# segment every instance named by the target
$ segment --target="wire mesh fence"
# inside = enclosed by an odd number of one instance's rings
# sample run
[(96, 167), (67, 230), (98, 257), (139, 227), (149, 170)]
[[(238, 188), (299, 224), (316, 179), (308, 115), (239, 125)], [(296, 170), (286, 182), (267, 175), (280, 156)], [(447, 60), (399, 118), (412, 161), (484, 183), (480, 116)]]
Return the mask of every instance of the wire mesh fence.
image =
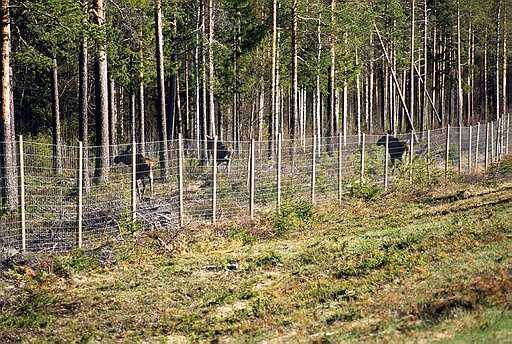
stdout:
[[(11, 164), (5, 167), (0, 178), (0, 192), (5, 196), (7, 173), (12, 172), (18, 177), (17, 201), (14, 205), (3, 198), (0, 204), (0, 246), (32, 251), (59, 251), (93, 245), (126, 226), (154, 229), (170, 229), (202, 222), (223, 221), (252, 216), (256, 213), (274, 210), (285, 200), (305, 199), (317, 203), (337, 202), (356, 185), (372, 184), (386, 189), (456, 172), (470, 174), (484, 172), (504, 155), (509, 153), (510, 141), (510, 115), (494, 122), (466, 127), (450, 127), (421, 132), (396, 135), (358, 135), (299, 139), (281, 139), (277, 142), (261, 141), (232, 142), (210, 139), (203, 141), (179, 139), (166, 142), (150, 142), (109, 146), (109, 160), (101, 160), (101, 147), (64, 146), (18, 141)], [(61, 160), (57, 162), (57, 148), (60, 152)]]

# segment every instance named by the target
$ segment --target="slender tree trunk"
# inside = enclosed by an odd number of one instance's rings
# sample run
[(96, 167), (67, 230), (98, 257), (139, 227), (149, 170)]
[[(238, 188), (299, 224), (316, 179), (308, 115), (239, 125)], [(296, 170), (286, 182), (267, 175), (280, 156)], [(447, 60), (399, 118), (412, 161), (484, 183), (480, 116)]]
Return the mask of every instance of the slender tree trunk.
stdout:
[(503, 115), (505, 115), (508, 113), (507, 98), (508, 95), (507, 90), (507, 53), (508, 55), (507, 46), (507, 40), (508, 36), (507, 25), (507, 17), (505, 14), (503, 17), (503, 47), (502, 52), (503, 50), (502, 56), (503, 60), (502, 65), (502, 105), (501, 107)]
[[(336, 0), (331, 0), (331, 30), (333, 30), (330, 37), (330, 62), (329, 85), (330, 85), (329, 92), (329, 107), (330, 127), (330, 131), (329, 135), (331, 138), (331, 143), (336, 140), (337, 122), (335, 113), (336, 111), (336, 86), (335, 79), (336, 57), (335, 45), (337, 40), (335, 31), (336, 25), (336, 18), (335, 14), (336, 6)], [(319, 15), (319, 22), (318, 29), (320, 35), (320, 17)], [(343, 120), (344, 124), (346, 120), (345, 118), (346, 114), (344, 111), (343, 116), (344, 116)], [(332, 144), (328, 145), (331, 151)], [(345, 126), (343, 129), (345, 130)]]
[(278, 133), (277, 123), (278, 123), (277, 112), (277, 92), (276, 88), (277, 84), (276, 76), (277, 72), (277, 50), (277, 0), (272, 0), (272, 6), (273, 10), (272, 19), (272, 72), (271, 97), (271, 118), (272, 126), (269, 126), (269, 139), (270, 144), (269, 149), (272, 152), (269, 154), (274, 154), (275, 147), (272, 143), (277, 141)]
[(410, 82), (409, 86), (410, 102), (409, 112), (414, 124), (415, 114), (415, 110), (414, 106), (415, 98), (415, 93), (414, 77), (415, 73), (414, 69), (415, 59), (415, 0), (412, 0), (411, 15), (411, 30), (410, 53)]
[(422, 116), (420, 130), (424, 131), (427, 126), (428, 128), (428, 123), (426, 123), (429, 119), (429, 115), (428, 111), (429, 111), (427, 95), (428, 73), (428, 13), (427, 2), (428, 1), (424, 0), (424, 35), (423, 40), (424, 38), (423, 53), (423, 67), (424, 65), (423, 72), (423, 101)]
[(140, 122), (139, 129), (140, 133), (139, 135), (141, 147), (141, 152), (144, 156), (145, 154), (146, 133), (146, 129), (145, 102), (145, 89), (143, 79), (143, 73), (141, 70), (139, 78), (139, 90), (138, 94), (139, 124)]
[(62, 174), (63, 167), (62, 156), (62, 152), (61, 145), (62, 147), (61, 132), (60, 105), (59, 97), (58, 74), (58, 66), (56, 58), (53, 58), (52, 69), (52, 113), (53, 123), (52, 127), (53, 153), (53, 167), (54, 171), (58, 174)]
[(489, 113), (488, 82), (488, 51), (487, 38), (488, 40), (487, 29), (486, 31), (484, 41), (484, 65), (483, 69), (484, 77), (484, 115), (485, 123), (487, 123), (489, 119)]
[(199, 56), (200, 40), (199, 36), (200, 30), (201, 6), (200, 4), (201, 0), (197, 0), (197, 5), (196, 32), (194, 56), (195, 80), (195, 135), (196, 143), (197, 159), (200, 160), (201, 158), (200, 140), (201, 136), (201, 104), (200, 106), (201, 98), (200, 75), (201, 69), (199, 65)]
[(2, 56), (0, 72), (2, 85), (0, 95), (0, 99), (2, 115), (0, 138), (0, 142), (4, 142), (0, 150), (0, 159), (1, 175), (3, 180), (2, 191), (2, 196), (6, 208), (10, 211), (14, 211), (18, 204), (17, 180), (16, 171), (12, 166), (12, 163), (14, 155), (12, 138), (14, 134), (12, 131), (11, 102), (10, 67), (10, 58), (11, 40), (10, 25), (9, 0), (1, 0), (1, 50)]
[(109, 100), (108, 104), (109, 120), (109, 131), (110, 137), (109, 139), (111, 147), (111, 154), (113, 157), (116, 153), (117, 137), (117, 114), (116, 97), (117, 99), (115, 83), (111, 76), (109, 79)]
[(356, 48), (355, 55), (355, 62), (358, 69), (358, 72), (356, 78), (356, 89), (357, 117), (357, 127), (358, 143), (362, 142), (361, 141), (362, 128), (361, 123), (361, 80), (359, 68), (359, 62), (358, 51)]
[(157, 108), (158, 118), (157, 122), (159, 126), (159, 139), (162, 143), (160, 149), (160, 171), (161, 177), (166, 181), (169, 177), (169, 159), (167, 151), (167, 120), (165, 98), (164, 62), (163, 49), (162, 18), (162, 7), (161, 0), (155, 0), (154, 5), (154, 11), (156, 47), (156, 58), (157, 80)]
[(373, 51), (373, 29), (370, 32), (370, 40), (369, 47), (370, 51), (369, 56), (369, 70), (368, 93), (368, 103), (367, 124), (367, 128), (370, 134), (373, 132), (373, 111), (374, 107), (373, 103), (374, 93), (374, 74)]
[[(79, 57), (79, 140), (83, 142), (84, 147), (83, 166), (83, 182), (84, 192), (87, 193), (90, 191), (89, 161), (88, 157), (89, 149), (88, 150), (89, 142), (89, 128), (88, 123), (89, 119), (88, 104), (89, 91), (88, 86), (88, 43), (86, 34), (82, 32)], [(88, 7), (85, 1), (82, 9), (86, 14)], [(84, 26), (88, 23), (84, 22)], [(83, 20), (87, 22), (87, 19)]]
[(462, 79), (461, 55), (462, 46), (461, 43), (460, 17), (460, 5), (458, 0), (457, 5), (457, 89), (458, 95), (457, 99), (458, 109), (457, 113), (458, 115), (458, 125), (459, 127), (463, 125), (463, 102)]
[(292, 53), (292, 83), (291, 112), (291, 117), (292, 123), (290, 123), (291, 135), (292, 138), (295, 139), (296, 133), (298, 110), (298, 13), (297, 0), (292, 0), (292, 31), (291, 35)]
[(214, 28), (214, 21), (213, 14), (214, 16), (213, 5), (213, 0), (209, 0), (208, 11), (209, 9), (208, 22), (208, 82), (209, 104), (210, 127), (212, 136), (216, 135), (215, 117), (214, 98), (214, 89), (213, 91), (214, 83), (214, 73), (213, 50)]
[[(108, 82), (107, 59), (107, 48), (105, 42), (100, 42), (97, 49), (96, 68), (96, 134), (97, 138), (96, 145), (99, 146), (99, 159), (96, 159), (96, 168), (95, 175), (99, 182), (107, 181), (109, 173), (109, 126), (108, 103)], [(104, 33), (105, 28), (105, 5), (104, 0), (96, 0), (95, 6), (96, 18), (96, 23)], [(106, 37), (100, 39), (106, 39)]]
[(500, 51), (501, 29), (501, 0), (497, 0), (497, 10), (496, 21), (497, 25), (496, 30), (496, 65), (495, 69), (496, 83), (496, 90), (495, 88), (496, 95), (495, 118), (497, 121), (500, 117), (501, 112), (500, 111)]

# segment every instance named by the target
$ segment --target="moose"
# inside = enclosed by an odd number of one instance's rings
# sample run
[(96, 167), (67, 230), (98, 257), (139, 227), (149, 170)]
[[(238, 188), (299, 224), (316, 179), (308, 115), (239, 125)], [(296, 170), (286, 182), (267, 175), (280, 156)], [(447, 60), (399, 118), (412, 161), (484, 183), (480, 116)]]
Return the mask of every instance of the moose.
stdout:
[[(153, 195), (153, 189), (154, 181), (153, 168), (157, 162), (150, 158), (144, 156), (140, 153), (136, 153), (135, 157), (136, 167), (136, 181), (137, 193), (140, 199), (142, 200), (146, 191), (147, 186), (149, 185), (151, 196)], [(131, 144), (126, 150), (122, 151), (119, 155), (114, 158), (114, 163), (117, 164), (121, 163), (130, 166), (132, 165), (133, 157)]]
[[(388, 148), (391, 161), (391, 165), (394, 167), (395, 161), (401, 161), (407, 149), (407, 145), (395, 137), (389, 134)], [(377, 146), (381, 146), (386, 147), (386, 134), (377, 141)]]
[[(216, 151), (216, 161), (218, 166), (224, 163), (227, 167), (228, 175), (230, 170), (231, 158), (233, 154), (233, 150), (231, 147), (227, 147), (221, 140), (217, 140)], [(212, 136), (206, 135), (207, 141), (206, 140), (207, 145), (207, 154), (206, 161), (202, 162), (208, 164), (213, 161), (214, 147), (214, 139)]]

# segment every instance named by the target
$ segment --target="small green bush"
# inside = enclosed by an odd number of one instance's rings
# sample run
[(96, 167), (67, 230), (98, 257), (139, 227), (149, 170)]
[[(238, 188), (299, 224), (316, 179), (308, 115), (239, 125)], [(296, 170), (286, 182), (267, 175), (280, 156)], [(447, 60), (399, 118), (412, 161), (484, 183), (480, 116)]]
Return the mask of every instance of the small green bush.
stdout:
[(361, 182), (360, 180), (356, 180), (349, 182), (348, 187), (349, 194), (351, 197), (360, 198), (369, 201), (374, 200), (380, 196), (382, 192), (382, 187), (374, 183), (366, 181)]
[(313, 204), (311, 202), (304, 200), (299, 200), (297, 201), (285, 201), (281, 206), (280, 210), (272, 213), (271, 218), (272, 226), (278, 235), (292, 229), (297, 229), (310, 224), (315, 212)]

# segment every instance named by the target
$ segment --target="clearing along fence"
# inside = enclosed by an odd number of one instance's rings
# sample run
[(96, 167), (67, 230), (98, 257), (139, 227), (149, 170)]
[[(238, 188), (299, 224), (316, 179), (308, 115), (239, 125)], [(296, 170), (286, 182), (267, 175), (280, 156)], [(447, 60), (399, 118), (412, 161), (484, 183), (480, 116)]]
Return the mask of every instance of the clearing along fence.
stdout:
[[(216, 163), (217, 152), (214, 144), (209, 164), (205, 164), (204, 150), (205, 142), (181, 139), (168, 141), (125, 144), (110, 147), (110, 164), (108, 181), (97, 182), (94, 168), (100, 164), (99, 147), (60, 146), (61, 158), (60, 164), (55, 159), (56, 146), (34, 142), (24, 142), (21, 136), (16, 144), (16, 163), (8, 167), (15, 169), (19, 179), (19, 205), (16, 210), (9, 212), (5, 204), (0, 204), (0, 247), (29, 251), (59, 251), (91, 245), (127, 226), (167, 230), (205, 221), (214, 222), (246, 217), (254, 218), (257, 212), (279, 209), (284, 199), (307, 199), (314, 203), (341, 202), (344, 194), (357, 191), (367, 187), (387, 190), (392, 187), (431, 180), (438, 180), (453, 172), (473, 174), (485, 172), (491, 164), (500, 160), (502, 156), (509, 153), (510, 133), (510, 115), (505, 115), (499, 121), (467, 127), (449, 127), (421, 132), (397, 135), (398, 140), (407, 144), (407, 151), (400, 161), (393, 163), (391, 157), (399, 155), (398, 149), (387, 134), (380, 146), (376, 143), (383, 135), (352, 135), (332, 137), (314, 137), (303, 140), (280, 139), (275, 142), (265, 141), (223, 142), (234, 149), (230, 168)], [(169, 157), (168, 174), (160, 163), (154, 167), (155, 180), (153, 194), (148, 190), (143, 199), (136, 194), (138, 159), (131, 159), (129, 165), (114, 164), (115, 156), (129, 148), (133, 157), (138, 153), (155, 160), (165, 154)]]

